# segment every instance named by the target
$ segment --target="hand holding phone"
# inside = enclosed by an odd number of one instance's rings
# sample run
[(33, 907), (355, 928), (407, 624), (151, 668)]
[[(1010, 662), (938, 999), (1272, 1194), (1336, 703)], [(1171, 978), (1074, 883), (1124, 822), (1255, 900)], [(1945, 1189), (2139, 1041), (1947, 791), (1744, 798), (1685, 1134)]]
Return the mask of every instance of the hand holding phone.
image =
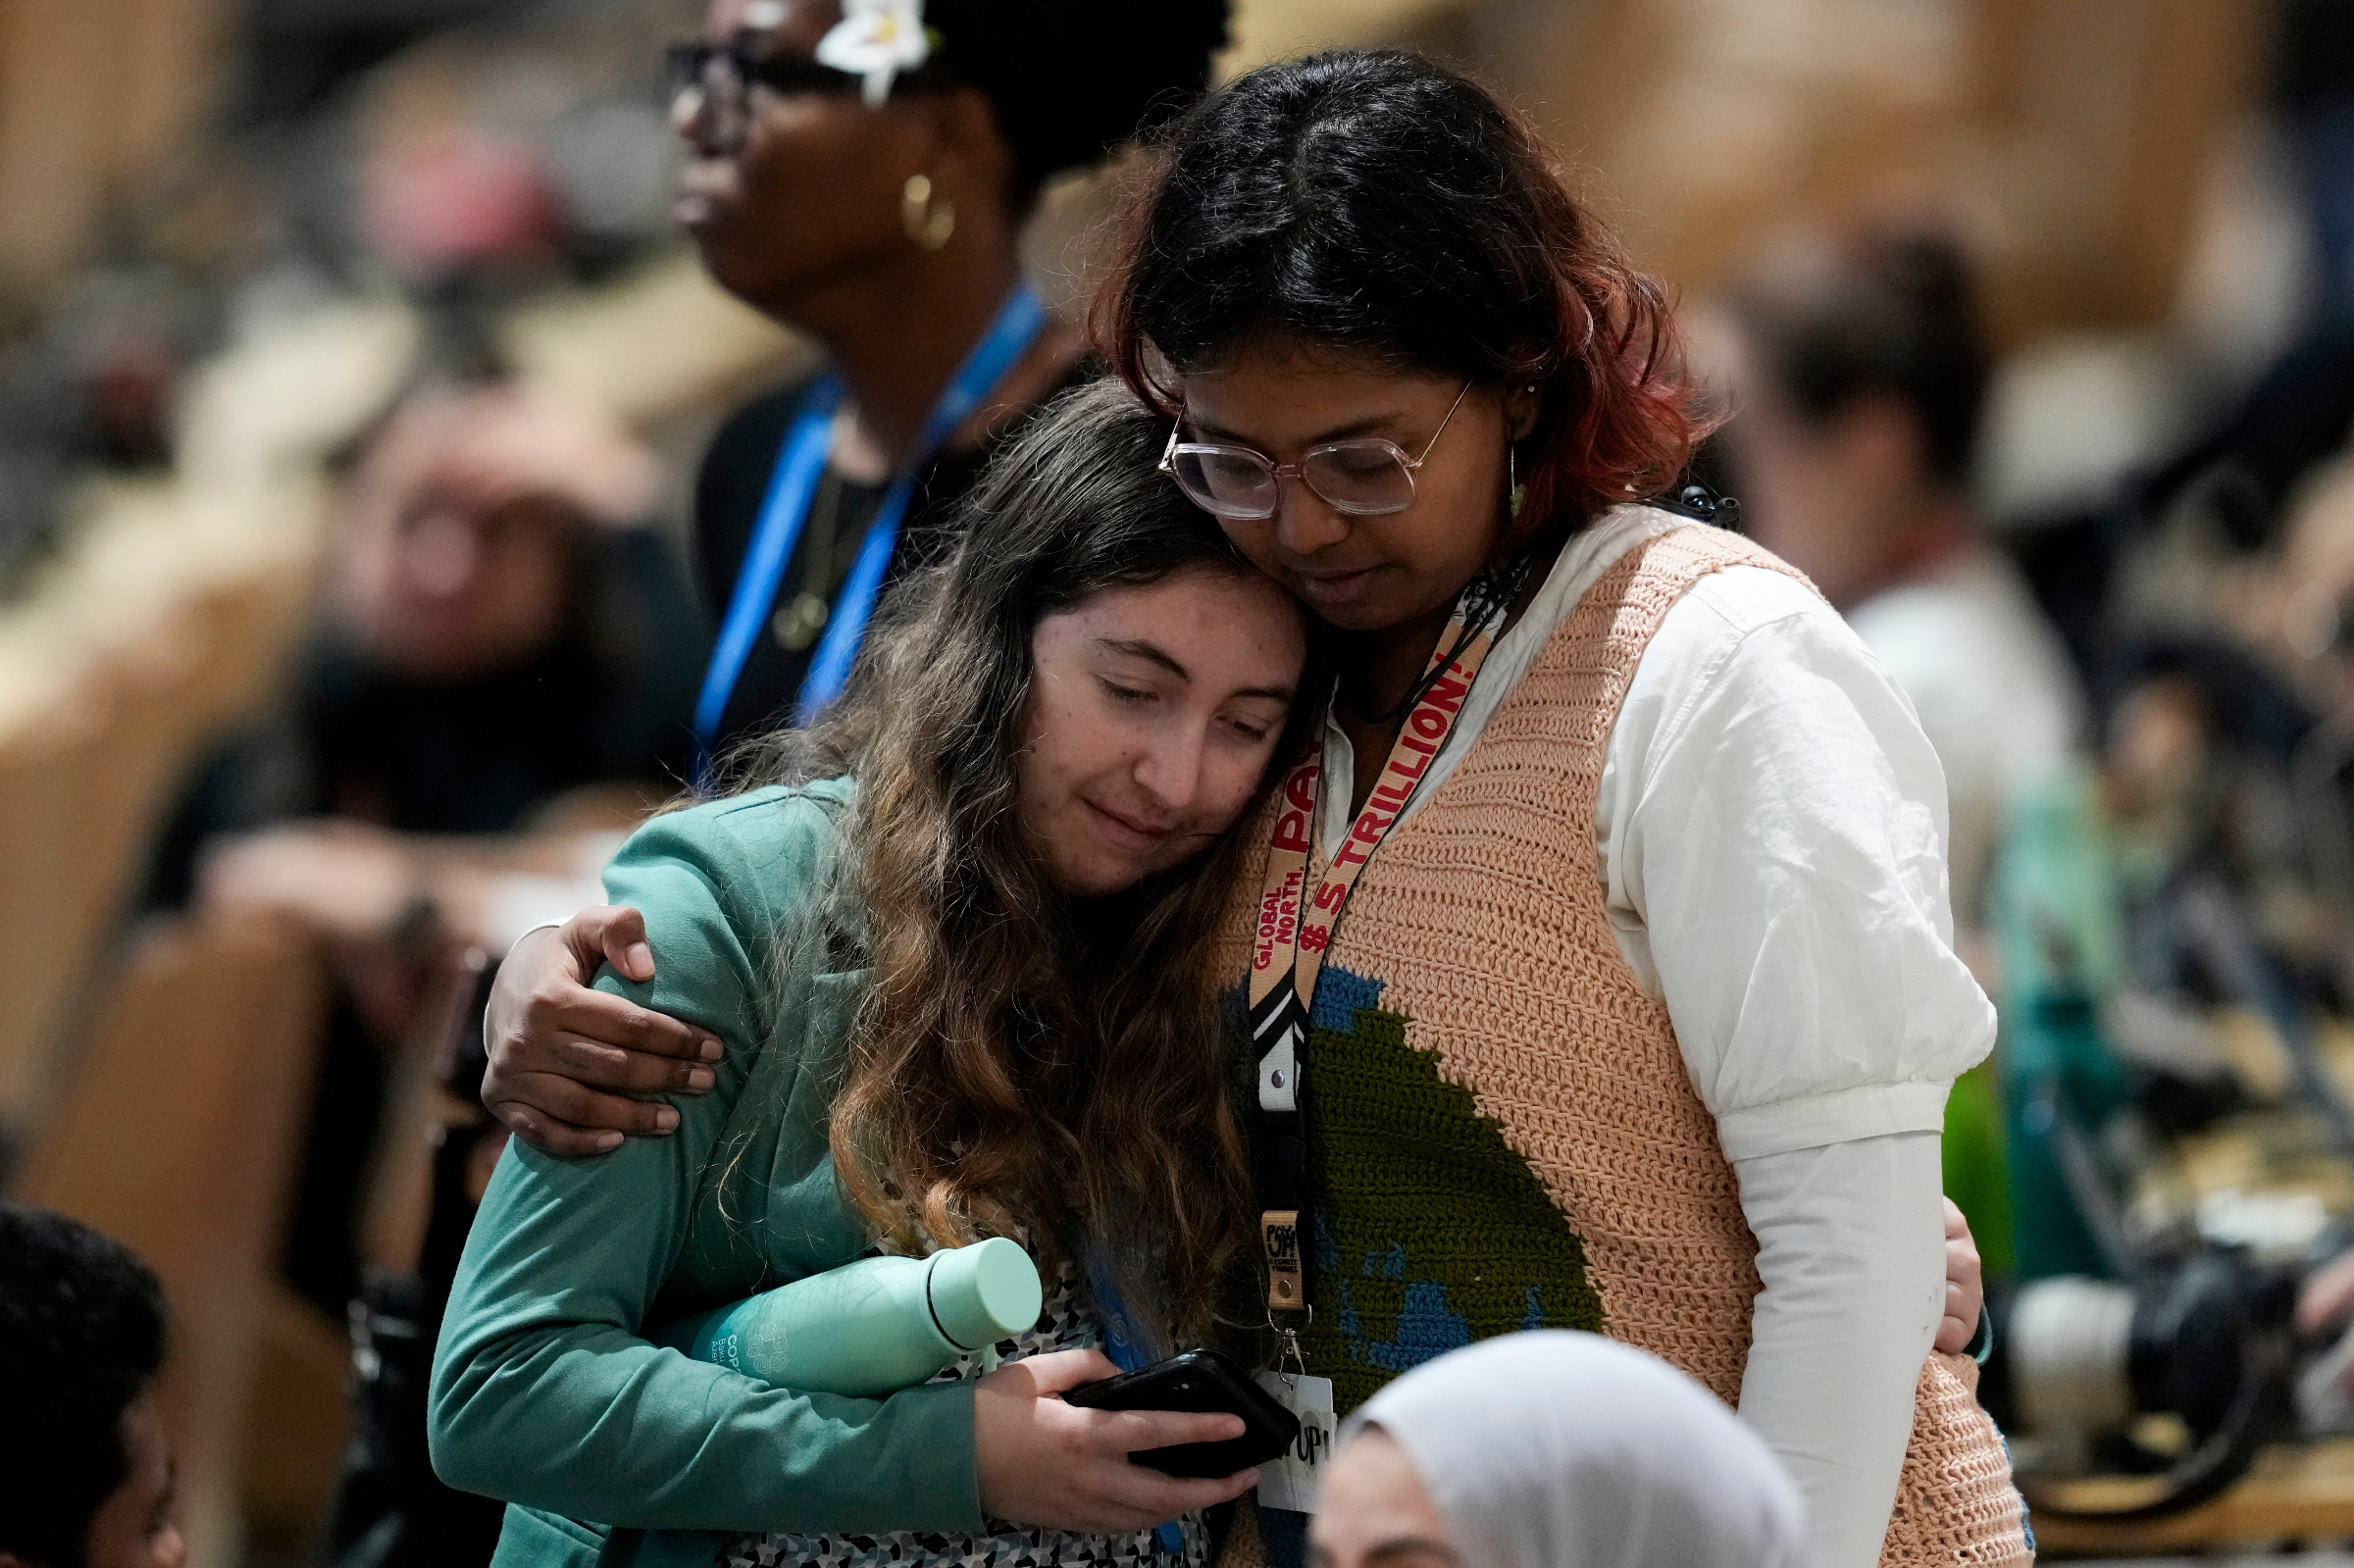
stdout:
[(1064, 1402), (1084, 1408), (1231, 1414), (1245, 1421), (1244, 1436), (1221, 1442), (1181, 1444), (1131, 1453), (1131, 1461), (1181, 1478), (1218, 1478), (1270, 1461), (1293, 1443), (1300, 1432), (1298, 1419), (1261, 1389), (1227, 1357), (1210, 1349), (1193, 1349), (1129, 1373), (1065, 1391)]
[(1068, 1405), (1062, 1395), (1087, 1384), (1108, 1382), (1118, 1370), (1100, 1350), (1053, 1351), (1008, 1363), (978, 1381), (974, 1393), (975, 1458), (983, 1509), (989, 1517), (1023, 1525), (1098, 1535), (1141, 1531), (1234, 1498), (1250, 1487), (1257, 1471), (1207, 1479), (1181, 1479), (1130, 1461), (1139, 1449), (1226, 1441), (1246, 1425), (1232, 1415), (1152, 1410), (1113, 1411)]

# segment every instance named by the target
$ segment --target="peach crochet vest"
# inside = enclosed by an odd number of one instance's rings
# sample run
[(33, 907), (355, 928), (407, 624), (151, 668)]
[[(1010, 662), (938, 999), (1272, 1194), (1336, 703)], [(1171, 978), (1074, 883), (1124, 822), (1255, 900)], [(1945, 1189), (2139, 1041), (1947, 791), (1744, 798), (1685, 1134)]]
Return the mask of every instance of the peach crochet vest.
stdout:
[[(1349, 1094), (1353, 1076), (1318, 1068), (1384, 1051), (1411, 1059), (1521, 1161), (1567, 1227), (1556, 1243), (1573, 1277), (1582, 1248), (1583, 1306), (1609, 1335), (1661, 1355), (1735, 1403), (1748, 1354), (1756, 1251), (1713, 1120), (1692, 1088), (1665, 1006), (1640, 988), (1610, 930), (1594, 820), (1607, 742), (1637, 663), (1667, 611), (1701, 577), (1737, 563), (1799, 574), (1743, 538), (1696, 524), (1637, 544), (1604, 574), (1556, 632), (1452, 776), (1394, 832), (1362, 875), (1333, 942), (1316, 1005), (1324, 1056), (1308, 1054), (1308, 1093)], [(2013, 1563), (2031, 1560), (2004, 1447), (1974, 1397), (1976, 1368), (1964, 1357), (1931, 1356), (1920, 1375), (1913, 1429), (1882, 1564)], [(1408, 1343), (1404, 1320), (1469, 1339), (1521, 1326), (1472, 1304), (1484, 1283), (1461, 1258), (1432, 1257), (1419, 1302), (1400, 1310), (1397, 1338), (1381, 1341), (1362, 1308), (1391, 1273), (1408, 1282), (1419, 1265), (1401, 1242), (1396, 1258), (1327, 1241), (1317, 1330), (1320, 1351), (1359, 1385), (1408, 1367), (1435, 1347)], [(1265, 822), (1227, 927), (1226, 972), (1240, 974), (1265, 852)], [(1333, 1187), (1345, 1138), (1338, 1133), (1317, 1154), (1321, 1184)], [(1327, 1290), (1356, 1290), (1335, 1309)], [(1334, 1003), (1335, 984), (1357, 990)]]

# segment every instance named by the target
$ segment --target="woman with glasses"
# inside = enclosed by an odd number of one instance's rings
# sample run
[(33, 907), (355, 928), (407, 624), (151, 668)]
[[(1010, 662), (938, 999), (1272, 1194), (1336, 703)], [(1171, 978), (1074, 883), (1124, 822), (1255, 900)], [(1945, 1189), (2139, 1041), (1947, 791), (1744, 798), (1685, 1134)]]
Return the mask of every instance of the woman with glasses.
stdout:
[[(716, 282), (758, 310), (813, 337), (826, 355), (819, 372), (755, 398), (726, 421), (709, 447), (694, 489), (694, 560), (706, 607), (720, 630), (693, 715), (697, 778), (738, 741), (819, 706), (840, 687), (884, 586), (944, 548), (954, 510), (997, 446), (1028, 413), (1096, 372), (1076, 332), (1048, 317), (1021, 279), (1019, 239), (1044, 186), (1178, 112), (1201, 91), (1226, 33), (1227, 0), (1174, 0), (1111, 7), (1074, 0), (711, 0), (702, 38), (672, 49), (673, 125), (689, 150), (675, 212)], [(550, 1146), (585, 1154), (598, 1142), (578, 1128), (607, 1123), (639, 1133), (667, 1133), (676, 1116), (628, 1093), (708, 1084), (701, 1067), (621, 1064), (552, 1117), (510, 1095), (502, 1073), (488, 1081), (499, 1119)], [(550, 964), (580, 982), (594, 970), (543, 930), (520, 938), (506, 960), (520, 976)], [(639, 928), (627, 920), (579, 927), (626, 948)]]
[[(1353, 53), (1261, 69), (1205, 102), (1170, 135), (1133, 215), (1125, 259), (1098, 300), (1099, 334), (1125, 379), (1172, 420), (1163, 466), (1244, 552), (1338, 633), (1340, 673), (1319, 746), (1295, 764), (1238, 890), (1228, 972), (1245, 979), (1270, 1319), (1347, 1415), (1401, 1372), (1467, 1341), (1543, 1326), (1598, 1331), (1666, 1358), (1739, 1409), (1800, 1482), (1830, 1564), (2022, 1561), (2030, 1549), (1999, 1439), (1971, 1396), (1969, 1363), (1931, 1355), (1945, 1301), (1938, 1132), (1950, 1081), (1991, 1046), (1993, 1010), (1951, 948), (1942, 775), (1908, 702), (1806, 580), (1737, 536), (1643, 502), (1674, 485), (1696, 432), (1665, 304), (1572, 198), (1521, 121), (1471, 83), (1410, 56)], [(1301, 1515), (1260, 1508), (1262, 1535), (1277, 1561), (1298, 1560)]]
[[(1572, 197), (1522, 120), (1469, 81), (1409, 55), (1348, 52), (1261, 68), (1203, 102), (1163, 143), (1131, 214), (1124, 259), (1098, 301), (1100, 338), (1126, 379), (1171, 422), (1159, 465), (1335, 633), (1340, 669), (1321, 733), (1256, 824), (1226, 932), (1254, 1146), (1262, 1312), (1305, 1415), (1349, 1414), (1397, 1374), (1469, 1341), (1535, 1327), (1596, 1330), (1670, 1360), (1740, 1411), (1799, 1481), (1831, 1564), (2021, 1561), (2031, 1549), (1999, 1439), (1970, 1394), (1974, 1367), (1932, 1353), (1946, 1298), (1938, 1136), (1948, 1085), (1991, 1045), (1993, 1010), (1949, 946), (1943, 778), (1904, 697), (1804, 579), (1738, 537), (1645, 502), (1673, 488), (1697, 430), (1665, 303)], [(578, 1018), (599, 1041), (679, 1051), (675, 1025), (575, 1014), (555, 987), (541, 1004), (493, 1005), (494, 1035), (555, 1038)], [(1257, 1540), (1283, 1568), (1303, 1560), (1306, 1478), (1261, 1485)], [(615, 964), (640, 974), (651, 958), (616, 947)]]
[(827, 354), (821, 373), (751, 402), (725, 426), (709, 450), (696, 490), (696, 558), (722, 632), (695, 720), (704, 757), (794, 711), (813, 711), (839, 687), (881, 585), (936, 546), (947, 516), (1012, 421), (1078, 377), (1083, 346), (1020, 281), (1021, 229), (1049, 178), (1096, 160), (1198, 94), (1225, 35), (1226, 0), (1196, 0), (1113, 9), (1062, 0), (711, 0), (703, 39), (672, 50), (673, 122), (689, 152), (675, 211), (716, 282), (760, 311), (814, 337)]

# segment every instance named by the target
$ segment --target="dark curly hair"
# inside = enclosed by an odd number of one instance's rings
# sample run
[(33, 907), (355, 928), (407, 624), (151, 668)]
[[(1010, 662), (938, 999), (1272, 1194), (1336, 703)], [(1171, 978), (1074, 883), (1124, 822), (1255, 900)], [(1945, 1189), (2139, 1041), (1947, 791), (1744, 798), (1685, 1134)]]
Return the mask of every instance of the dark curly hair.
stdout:
[(1058, 173), (1091, 164), (1124, 141), (1157, 128), (1197, 99), (1207, 83), (1213, 55), (1227, 44), (1228, 0), (1151, 0), (1151, 4), (1108, 5), (1100, 0), (926, 0), (924, 21), (943, 40), (940, 76), (972, 85), (988, 97), (1015, 162), (1012, 192), (1017, 208), (1027, 208), (1045, 182)]
[(1534, 430), (1516, 448), (1527, 491), (1523, 530), (1587, 520), (1609, 506), (1666, 490), (1680, 474), (1695, 436), (1691, 389), (1677, 378), (1678, 340), (1662, 288), (1624, 260), (1612, 238), (1578, 202), (1525, 119), (1466, 77), (1408, 52), (1342, 50), (1258, 68), (1204, 99), (1164, 136), (1131, 209), (1114, 275), (1098, 298), (1094, 326), (1100, 347), (1137, 392), (1173, 416), (1179, 401), (1164, 373), (1206, 369), (1259, 333), (1286, 333), (1407, 369), (1497, 386), (1537, 386), (1542, 397)]
[(119, 1243), (56, 1213), (15, 1204), (0, 1204), (0, 1390), (6, 1390), (0, 1440), (0, 1550), (56, 1568), (77, 1568), (92, 1515), (128, 1476), (128, 1458), (120, 1436), (123, 1412), (156, 1377), (164, 1347), (165, 1308), (160, 1285), (150, 1270)]

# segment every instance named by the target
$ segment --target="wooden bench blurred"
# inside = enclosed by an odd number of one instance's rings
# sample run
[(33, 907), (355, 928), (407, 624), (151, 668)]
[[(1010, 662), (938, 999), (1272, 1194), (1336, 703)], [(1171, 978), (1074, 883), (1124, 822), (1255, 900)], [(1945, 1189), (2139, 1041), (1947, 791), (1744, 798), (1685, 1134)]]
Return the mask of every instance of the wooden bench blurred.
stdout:
[(244, 497), (233, 510), (165, 489), (119, 493), (105, 501), (50, 591), (0, 620), (0, 901), (14, 943), (8, 1009), (0, 1012), (0, 1137), (23, 1134), (37, 1119), (53, 1074), (71, 1065), (61, 1035), (93, 976), (92, 958), (112, 933), (147, 854), (159, 809), (217, 732), (266, 699), (307, 608), (323, 497), (296, 487)]
[[(278, 924), (171, 922), (140, 935), (77, 1052), (78, 1065), (12, 1183), (11, 1197), (60, 1210), (125, 1242), (156, 1269), (170, 1299), (173, 1327), (163, 1394), (177, 1447), (191, 1568), (219, 1568), (237, 1560), (243, 1533), (242, 1469), (258, 1374), (272, 1361), (310, 1367), (314, 1390), (324, 1350), (329, 1391), (340, 1391), (343, 1356), (334, 1325), (319, 1326), (317, 1312), (286, 1299), (274, 1279), (278, 1240), (302, 1131), (326, 998), (323, 965), (308, 939)], [(339, 1426), (325, 1434), (324, 1473), (332, 1480), (341, 1437)]]
[[(229, 1568), (246, 1543), (288, 1555), (313, 1543), (342, 1459), (348, 1357), (341, 1327), (286, 1292), (274, 1268), (326, 1004), (323, 960), (301, 937), (270, 926), (168, 925), (126, 940), (119, 930), (162, 816), (195, 762), (225, 730), (268, 703), (306, 621), (333, 506), (318, 459), (376, 410), (406, 369), (416, 325), (401, 307), (360, 302), (269, 329), (204, 370), (183, 411), (175, 480), (92, 485), (63, 550), (32, 597), (0, 608), (0, 915), (12, 936), (8, 1006), (0, 1009), (0, 1191), (74, 1214), (141, 1252), (161, 1274), (176, 1315), (167, 1413), (179, 1456), (192, 1568)], [(519, 312), (509, 329), (522, 372), (646, 426), (720, 405), (806, 353), (717, 291), (684, 253), (610, 286)], [(421, 1140), (429, 1091), (416, 1059), (399, 1063), (368, 1223), (371, 1260), (406, 1266), (422, 1224)]]

